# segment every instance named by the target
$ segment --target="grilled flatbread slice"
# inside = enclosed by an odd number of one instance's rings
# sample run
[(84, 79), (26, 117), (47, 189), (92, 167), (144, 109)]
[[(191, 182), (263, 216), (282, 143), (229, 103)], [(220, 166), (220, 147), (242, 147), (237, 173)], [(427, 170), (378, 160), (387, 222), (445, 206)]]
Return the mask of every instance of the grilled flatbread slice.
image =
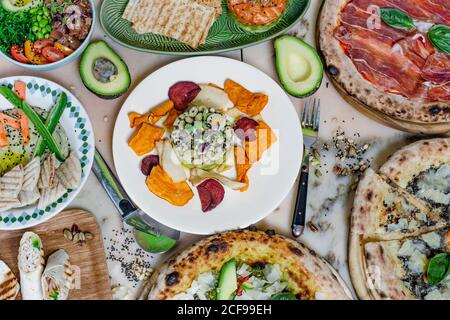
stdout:
[(28, 191), (21, 191), (19, 194), (19, 205), (16, 207), (24, 207), (32, 204), (36, 202), (40, 197), (40, 193), (36, 186), (36, 188), (34, 190)]
[(36, 157), (31, 161), (24, 167), (24, 179), (21, 191), (34, 191), (35, 188), (36, 190), (37, 185), (40, 175), (41, 168), (40, 157)]
[(438, 139), (423, 140), (409, 145), (401, 149), (392, 155), (388, 161), (381, 167), (380, 171), (395, 183), (417, 197), (420, 198), (434, 206), (442, 207), (450, 220), (450, 138), (436, 138)]
[(19, 199), (18, 198), (15, 198), (11, 199), (0, 199), (0, 212), (4, 212), (13, 208), (16, 208), (21, 206), (21, 203)]
[[(208, 282), (213, 290), (216, 285), (214, 281), (214, 275), (218, 273), (224, 264), (234, 258), (238, 263), (265, 269), (270, 265), (272, 270), (267, 276), (267, 280), (276, 273), (280, 278), (278, 284), (285, 283), (283, 288), (300, 299), (352, 299), (351, 294), (338, 274), (328, 263), (302, 244), (287, 238), (268, 232), (245, 230), (238, 230), (217, 234), (204, 239), (169, 260), (150, 279), (151, 289), (147, 299), (181, 299), (192, 298), (192, 291), (197, 284)], [(265, 289), (261, 289), (259, 297), (267, 297)], [(256, 278), (250, 281), (254, 283), (264, 281)], [(238, 271), (242, 276), (244, 271)]]
[(210, 28), (215, 21), (216, 13), (216, 8), (198, 3), (191, 0), (133, 0), (128, 3), (123, 15), (123, 18), (131, 22), (134, 29), (140, 34), (149, 33), (153, 33), (170, 37), (185, 43), (194, 48), (198, 48), (199, 45), (205, 42)]
[(385, 240), (398, 239), (406, 236), (428, 231), (445, 226), (448, 222), (442, 210), (433, 208), (423, 201), (412, 197), (401, 189), (392, 186), (379, 175), (369, 168), (366, 171), (358, 186), (355, 196), (351, 222), (351, 231), (353, 236), (361, 236), (364, 238), (372, 238)]
[(4, 262), (0, 260), (0, 300), (14, 300), (16, 297), (20, 290), (20, 286), (17, 279), (13, 273), (10, 269)]
[(395, 300), (410, 299), (421, 299), (432, 300), (441, 299), (450, 300), (450, 275), (437, 284), (431, 284), (427, 276), (427, 269), (430, 259), (440, 253), (450, 253), (448, 238), (450, 229), (448, 227), (414, 237), (410, 237), (399, 240), (366, 243), (364, 247), (365, 266), (363, 271), (367, 279), (368, 285), (368, 294), (375, 299), (391, 299)]
[(1, 203), (2, 199), (10, 201), (17, 198), (22, 186), (24, 179), (24, 171), (22, 165), (18, 165), (12, 169), (8, 172), (3, 175), (0, 179), (0, 206), (1, 208)]
[(67, 190), (58, 180), (56, 184), (53, 188), (41, 189), (41, 192), (39, 201), (38, 205), (38, 209), (43, 210), (49, 205), (56, 201), (60, 198), (65, 194)]
[(50, 189), (55, 187), (57, 183), (56, 171), (57, 165), (57, 160), (54, 154), (50, 154), (43, 162), (41, 168), (40, 176), (39, 178), (38, 185), (39, 189)]
[(211, 7), (215, 9), (216, 11), (216, 18), (220, 16), (222, 13), (222, 0), (194, 0), (196, 3)]
[(23, 300), (42, 300), (43, 298), (41, 282), (41, 278), (44, 268), (44, 254), (42, 241), (38, 235), (32, 232), (25, 232), (20, 242), (18, 258), (18, 262), (20, 273), (20, 278), (21, 292)]
[(56, 171), (56, 175), (62, 185), (67, 189), (74, 189), (78, 188), (81, 182), (81, 165), (79, 160), (72, 151), (69, 156), (65, 161)]

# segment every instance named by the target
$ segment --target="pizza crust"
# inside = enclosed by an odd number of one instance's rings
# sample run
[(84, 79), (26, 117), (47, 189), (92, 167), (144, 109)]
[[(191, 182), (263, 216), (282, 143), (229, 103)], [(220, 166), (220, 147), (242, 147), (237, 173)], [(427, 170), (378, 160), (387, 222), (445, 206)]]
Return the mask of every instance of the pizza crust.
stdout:
[(262, 263), (279, 264), (282, 270), (288, 274), (288, 284), (292, 292), (306, 299), (315, 299), (317, 294), (330, 299), (352, 299), (351, 293), (339, 275), (325, 260), (303, 245), (297, 242), (279, 235), (268, 234), (260, 231), (242, 230), (235, 230), (214, 235), (200, 241), (167, 261), (150, 279), (150, 292), (148, 296), (149, 300), (160, 300), (169, 299), (189, 288), (194, 280), (202, 273), (210, 271), (218, 272), (225, 262), (233, 258), (248, 264)]
[[(324, 56), (327, 67), (338, 71), (333, 73), (329, 72), (329, 76), (341, 86), (349, 96), (353, 97), (365, 105), (395, 118), (414, 122), (433, 123), (441, 123), (450, 122), (450, 111), (449, 102), (437, 102), (425, 103), (418, 101), (413, 101), (402, 96), (386, 92), (378, 88), (368, 81), (364, 79), (356, 68), (352, 61), (343, 51), (338, 41), (334, 36), (334, 32), (338, 22), (338, 17), (341, 10), (350, 0), (325, 0), (320, 14), (318, 27), (319, 29), (319, 46)], [(439, 112), (431, 113), (429, 109), (440, 110)]]
[(413, 180), (415, 176), (433, 167), (437, 167), (443, 164), (450, 164), (450, 138), (435, 138), (437, 139), (422, 140), (409, 145), (395, 152), (384, 165), (380, 168), (380, 172), (387, 176), (391, 180), (402, 188), (406, 188), (409, 182)]

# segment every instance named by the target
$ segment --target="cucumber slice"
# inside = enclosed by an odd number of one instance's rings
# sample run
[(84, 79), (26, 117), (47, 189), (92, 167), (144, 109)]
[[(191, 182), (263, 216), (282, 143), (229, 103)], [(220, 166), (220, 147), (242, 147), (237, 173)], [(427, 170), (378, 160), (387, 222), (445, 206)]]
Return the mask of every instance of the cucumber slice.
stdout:
[(288, 93), (296, 97), (305, 97), (311, 95), (317, 91), (322, 83), (323, 75), (323, 64), (320, 57), (314, 48), (300, 39), (289, 35), (285, 35), (275, 39), (276, 67), (281, 84)]
[(231, 259), (222, 266), (220, 273), (218, 285), (217, 290), (217, 300), (232, 300), (236, 291), (238, 287), (237, 283), (236, 266), (236, 259)]

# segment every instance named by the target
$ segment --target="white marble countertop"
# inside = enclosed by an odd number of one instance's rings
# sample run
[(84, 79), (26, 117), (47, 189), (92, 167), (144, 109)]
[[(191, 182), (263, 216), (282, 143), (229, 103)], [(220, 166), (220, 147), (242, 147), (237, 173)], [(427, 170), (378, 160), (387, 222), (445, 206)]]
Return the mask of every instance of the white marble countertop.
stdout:
[[(323, 154), (321, 177), (310, 174), (307, 220), (312, 223), (313, 228), (306, 228), (300, 240), (327, 259), (339, 272), (347, 283), (351, 286), (347, 265), (347, 244), (348, 222), (352, 202), (351, 179), (347, 177), (339, 177), (334, 174), (332, 169), (336, 161), (334, 155), (331, 151)], [(320, 136), (322, 140), (329, 141), (338, 128), (345, 130), (347, 136), (353, 137), (358, 134), (354, 141), (371, 144), (367, 155), (373, 158), (372, 165), (376, 170), (392, 151), (405, 144), (405, 134), (374, 122), (358, 112), (345, 102), (325, 78), (321, 87), (315, 96), (321, 98), (321, 121)], [(115, 119), (126, 95), (116, 100), (109, 101), (100, 99), (85, 89), (78, 74), (78, 60), (56, 71), (41, 73), (32, 73), (19, 68), (4, 60), (0, 60), (0, 78), (15, 75), (34, 75), (44, 77), (61, 84), (70, 89), (81, 101), (87, 110), (94, 126), (96, 138), (96, 146), (109, 164), (113, 166), (111, 145), (112, 133)], [(122, 229), (122, 222), (115, 208), (93, 174), (91, 174), (84, 188), (70, 206), (85, 209), (93, 213), (101, 226), (105, 242), (105, 249), (110, 256), (112, 245), (117, 250), (126, 241), (127, 245), (131, 242), (129, 251), (122, 253), (125, 262), (132, 262), (137, 249), (130, 232), (126, 235), (115, 232)], [(149, 74), (166, 64), (180, 58), (178, 57), (141, 53), (120, 46), (106, 37), (98, 21), (94, 39), (104, 38), (123, 58), (128, 64), (133, 80), (131, 90)], [(258, 46), (225, 54), (226, 56), (240, 60), (255, 66), (277, 80), (274, 64), (273, 42), (269, 41)], [(290, 236), (290, 224), (297, 186), (295, 186), (280, 206), (271, 214), (257, 225), (264, 229), (274, 229), (279, 233)], [(305, 18), (290, 33), (305, 38), (309, 43), (313, 43), (316, 19), (321, 0), (312, 0), (311, 6)], [(129, 281), (123, 271), (120, 262), (108, 260), (112, 286), (123, 285), (129, 287), (133, 297), (139, 293), (141, 282)], [(141, 254), (141, 260), (155, 268), (167, 255), (156, 256)], [(178, 246), (183, 247), (200, 237), (184, 233)], [(304, 102), (300, 99), (291, 98), (298, 111)]]

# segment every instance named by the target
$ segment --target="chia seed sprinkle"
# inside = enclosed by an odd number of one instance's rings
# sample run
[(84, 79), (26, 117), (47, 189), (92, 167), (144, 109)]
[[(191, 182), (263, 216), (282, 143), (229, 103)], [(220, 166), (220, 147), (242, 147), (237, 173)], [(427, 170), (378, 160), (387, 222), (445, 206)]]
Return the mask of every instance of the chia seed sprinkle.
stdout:
[(123, 227), (119, 230), (115, 229), (112, 230), (112, 238), (107, 239), (106, 236), (104, 239), (107, 244), (107, 253), (108, 251), (107, 260), (112, 262), (116, 262), (120, 264), (121, 272), (126, 277), (129, 282), (133, 283), (133, 287), (137, 286), (139, 282), (144, 280), (152, 274), (153, 270), (149, 262), (148, 262), (153, 256), (136, 245), (132, 229), (128, 227)]

